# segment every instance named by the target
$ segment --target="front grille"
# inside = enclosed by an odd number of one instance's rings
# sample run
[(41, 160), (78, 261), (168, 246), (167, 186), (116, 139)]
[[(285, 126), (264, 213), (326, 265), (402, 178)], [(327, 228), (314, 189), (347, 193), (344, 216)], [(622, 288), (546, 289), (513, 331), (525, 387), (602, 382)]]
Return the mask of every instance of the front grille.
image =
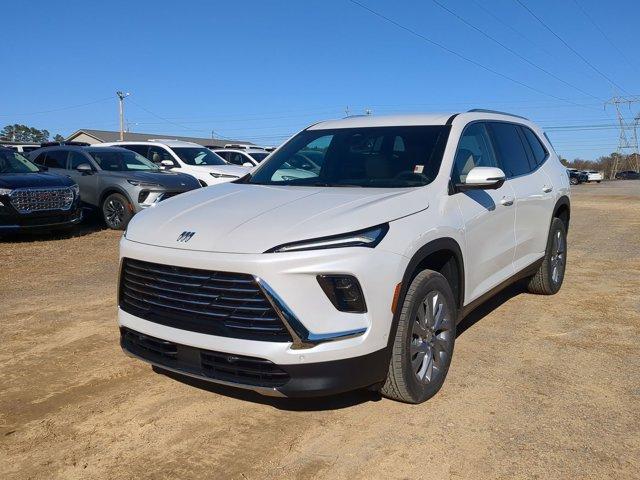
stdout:
[(72, 189), (67, 187), (62, 188), (22, 189), (13, 190), (10, 195), (10, 199), (11, 203), (16, 210), (23, 214), (40, 211), (61, 210), (68, 210), (74, 202), (74, 194)]
[(239, 355), (234, 355), (211, 351), (175, 343), (139, 333), (126, 328), (121, 328), (121, 344), (124, 349), (135, 355), (152, 363), (186, 373), (217, 380), (245, 385), (268, 387), (276, 387), (284, 385), (290, 378), (289, 374), (273, 363), (264, 359)]
[(123, 260), (120, 284), (120, 294), (119, 303), (122, 310), (149, 321), (185, 330), (227, 337), (267, 341), (292, 341), (288, 331), (255, 281), (254, 277), (248, 274), (222, 272), (180, 267), (151, 263), (127, 258)]

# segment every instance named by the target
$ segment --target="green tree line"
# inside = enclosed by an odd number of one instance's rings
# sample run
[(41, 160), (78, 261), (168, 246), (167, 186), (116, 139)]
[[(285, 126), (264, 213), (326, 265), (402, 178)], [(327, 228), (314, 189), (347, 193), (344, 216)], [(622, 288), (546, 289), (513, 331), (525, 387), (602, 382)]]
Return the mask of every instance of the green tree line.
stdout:
[[(39, 129), (20, 124), (13, 124), (11, 125), (6, 125), (0, 132), (0, 140), (4, 141), (19, 142), (25, 142), (42, 143), (50, 140), (50, 132), (45, 129)], [(54, 141), (63, 141), (64, 137), (57, 133), (53, 138)]]

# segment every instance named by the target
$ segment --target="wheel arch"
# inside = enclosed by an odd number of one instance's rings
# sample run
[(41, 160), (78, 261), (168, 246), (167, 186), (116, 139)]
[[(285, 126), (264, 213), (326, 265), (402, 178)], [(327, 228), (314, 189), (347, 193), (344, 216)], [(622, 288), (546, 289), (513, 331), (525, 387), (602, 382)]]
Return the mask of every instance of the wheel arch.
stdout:
[(452, 289), (457, 305), (458, 312), (461, 312), (464, 302), (464, 264), (462, 250), (457, 241), (449, 237), (444, 237), (430, 241), (415, 252), (406, 266), (397, 300), (388, 339), (387, 350), (391, 352), (398, 325), (403, 303), (410, 284), (418, 273), (426, 269), (430, 269), (440, 272), (448, 281)]
[(565, 228), (568, 233), (568, 229), (569, 231), (570, 215), (571, 210), (570, 205), (570, 200), (568, 196), (562, 195), (556, 202), (553, 212), (552, 218), (559, 218), (565, 224)]
[(105, 199), (110, 195), (116, 193), (123, 195), (127, 199), (131, 206), (133, 206), (133, 202), (128, 193), (122, 188), (116, 185), (112, 185), (104, 189), (100, 196), (98, 207), (101, 208)]

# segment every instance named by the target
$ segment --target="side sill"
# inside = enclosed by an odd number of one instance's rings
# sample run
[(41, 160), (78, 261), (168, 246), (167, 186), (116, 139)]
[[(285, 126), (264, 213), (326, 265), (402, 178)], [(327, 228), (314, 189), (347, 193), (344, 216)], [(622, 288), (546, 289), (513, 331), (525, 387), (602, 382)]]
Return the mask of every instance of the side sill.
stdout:
[(472, 311), (490, 298), (510, 285), (522, 279), (535, 274), (538, 269), (544, 260), (544, 256), (531, 264), (491, 289), (462, 308), (458, 317), (458, 323)]

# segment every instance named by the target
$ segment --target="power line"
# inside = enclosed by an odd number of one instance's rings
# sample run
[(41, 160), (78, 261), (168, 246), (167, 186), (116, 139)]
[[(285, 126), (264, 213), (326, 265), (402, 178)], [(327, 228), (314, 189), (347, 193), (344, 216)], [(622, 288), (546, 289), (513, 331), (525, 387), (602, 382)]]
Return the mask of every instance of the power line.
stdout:
[(565, 102), (576, 105), (576, 103), (571, 101), (546, 92), (493, 69), (462, 54), (421, 34), (410, 28), (403, 25), (355, 0), (348, 0), (353, 4), (413, 35), (465, 61), (507, 80), (540, 94)]
[(112, 100), (114, 98), (111, 96), (89, 102), (81, 104), (79, 104), (63, 107), (47, 110), (25, 113), (0, 114), (0, 116), (4, 117), (27, 116), (34, 115), (52, 113), (72, 109), (79, 108), (103, 102), (108, 100)]
[(626, 91), (608, 76), (599, 69), (594, 65), (587, 59), (572, 47), (561, 37), (553, 30), (537, 15), (528, 7), (520, 0), (514, 0), (532, 16), (548, 31), (584, 62), (612, 85), (616, 87), (620, 90), (624, 92)]
[(573, 0), (574, 3), (582, 13), (590, 22), (601, 34), (607, 41), (620, 55), (627, 63), (629, 66), (637, 71), (640, 71), (640, 68), (627, 57), (614, 43), (606, 33), (595, 21), (587, 12), (577, 0)]
[(531, 61), (527, 58), (478, 27), (469, 22), (437, 0), (433, 0), (431, 1), (444, 10), (469, 27), (475, 30), (485, 37), (489, 39), (523, 61), (549, 76), (574, 89), (581, 93), (597, 100), (601, 100), (600, 98), (582, 89), (581, 88), (566, 81), (562, 78), (547, 70), (541, 66)]

